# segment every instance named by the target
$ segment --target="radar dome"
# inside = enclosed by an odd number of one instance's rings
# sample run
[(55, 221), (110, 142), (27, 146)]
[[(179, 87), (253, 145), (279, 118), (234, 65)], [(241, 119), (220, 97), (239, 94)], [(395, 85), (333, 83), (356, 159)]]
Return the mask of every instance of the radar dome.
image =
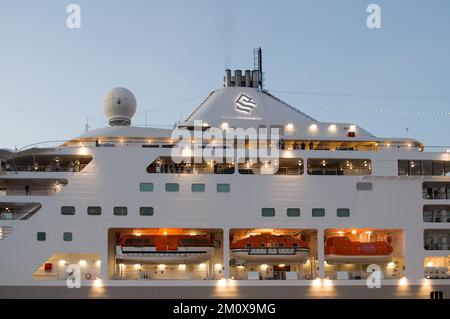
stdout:
[(129, 126), (131, 123), (131, 119), (136, 111), (136, 99), (132, 92), (125, 88), (120, 87), (116, 87), (109, 91), (104, 98), (104, 111), (106, 115), (111, 126)]

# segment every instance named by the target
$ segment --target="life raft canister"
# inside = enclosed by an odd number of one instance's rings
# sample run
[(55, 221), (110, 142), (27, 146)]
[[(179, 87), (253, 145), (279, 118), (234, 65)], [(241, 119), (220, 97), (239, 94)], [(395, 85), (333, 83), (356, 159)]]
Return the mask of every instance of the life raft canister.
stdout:
[(90, 273), (86, 273), (85, 277), (87, 280), (91, 280), (92, 278), (92, 274)]

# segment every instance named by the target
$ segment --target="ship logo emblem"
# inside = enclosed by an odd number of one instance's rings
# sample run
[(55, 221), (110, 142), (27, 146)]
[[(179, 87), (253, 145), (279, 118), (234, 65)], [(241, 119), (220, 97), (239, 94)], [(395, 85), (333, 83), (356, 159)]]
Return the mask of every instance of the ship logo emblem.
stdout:
[(245, 114), (250, 114), (257, 105), (255, 101), (250, 97), (244, 94), (240, 94), (238, 98), (235, 101), (235, 109), (240, 112), (247, 113)]

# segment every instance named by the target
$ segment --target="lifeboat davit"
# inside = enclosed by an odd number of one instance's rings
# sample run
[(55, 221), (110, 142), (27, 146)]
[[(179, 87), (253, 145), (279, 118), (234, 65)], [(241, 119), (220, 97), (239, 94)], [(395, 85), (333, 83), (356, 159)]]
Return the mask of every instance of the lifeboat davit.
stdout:
[(211, 259), (215, 248), (213, 240), (209, 236), (199, 235), (143, 235), (139, 236), (131, 235), (123, 235), (116, 244), (116, 258), (125, 262), (134, 262), (154, 264), (180, 264), (201, 263)]
[(389, 263), (392, 259), (393, 247), (388, 243), (384, 241), (368, 242), (353, 242), (347, 237), (343, 236), (343, 237), (334, 236), (326, 238), (325, 247), (325, 260), (331, 264), (342, 264), (347, 263), (354, 264)]
[(310, 250), (308, 244), (304, 240), (298, 239), (292, 236), (282, 235), (284, 236), (268, 235), (257, 235), (236, 241), (230, 245), (231, 254), (230, 254), (236, 264), (255, 263), (277, 264), (280, 263), (305, 263), (309, 257)]

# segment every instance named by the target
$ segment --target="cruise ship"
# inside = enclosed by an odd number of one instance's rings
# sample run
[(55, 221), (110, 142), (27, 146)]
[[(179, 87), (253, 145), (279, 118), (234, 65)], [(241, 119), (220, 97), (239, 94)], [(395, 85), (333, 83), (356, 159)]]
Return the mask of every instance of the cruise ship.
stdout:
[[(185, 119), (170, 129), (132, 126), (132, 118), (137, 108), (136, 98), (129, 90), (120, 87), (112, 89), (104, 98), (104, 110), (109, 126), (85, 131), (84, 135), (53, 145), (37, 143), (18, 150), (0, 149), (0, 286), (13, 291), (13, 287), (68, 287), (72, 285), (107, 290), (111, 287), (144, 288), (210, 287), (230, 296), (240, 296), (239, 290), (250, 287), (269, 292), (266, 297), (282, 295), (283, 287), (297, 290), (303, 297), (370, 297), (377, 291), (383, 291), (383, 296), (429, 297), (430, 292), (443, 292), (445, 297), (450, 296), (450, 148), (429, 148), (416, 139), (377, 137), (354, 123), (321, 122), (276, 97), (263, 87), (261, 53), (258, 49), (253, 70), (225, 70), (223, 86), (214, 91)], [(277, 293), (271, 292), (270, 287), (277, 287)]]

